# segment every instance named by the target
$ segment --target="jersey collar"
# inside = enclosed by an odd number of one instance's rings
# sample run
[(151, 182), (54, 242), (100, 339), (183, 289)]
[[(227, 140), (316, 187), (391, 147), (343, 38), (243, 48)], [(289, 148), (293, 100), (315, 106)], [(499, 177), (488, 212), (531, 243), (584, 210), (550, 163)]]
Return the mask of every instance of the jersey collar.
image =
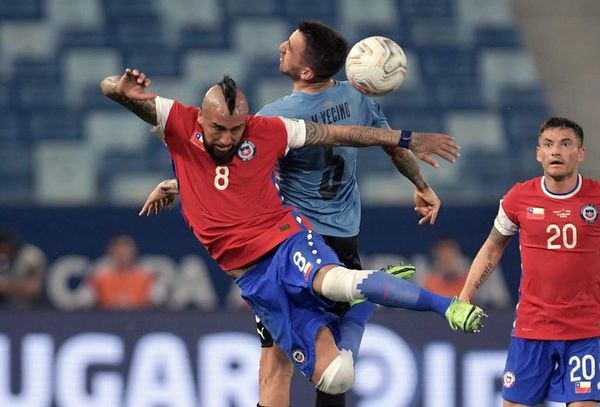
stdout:
[(581, 188), (582, 183), (582, 179), (581, 174), (578, 173), (576, 186), (570, 191), (565, 193), (557, 194), (559, 193), (554, 193), (548, 190), (546, 186), (545, 180), (545, 176), (541, 176), (541, 187), (544, 194), (552, 198), (559, 199), (566, 199), (571, 197), (577, 194)]

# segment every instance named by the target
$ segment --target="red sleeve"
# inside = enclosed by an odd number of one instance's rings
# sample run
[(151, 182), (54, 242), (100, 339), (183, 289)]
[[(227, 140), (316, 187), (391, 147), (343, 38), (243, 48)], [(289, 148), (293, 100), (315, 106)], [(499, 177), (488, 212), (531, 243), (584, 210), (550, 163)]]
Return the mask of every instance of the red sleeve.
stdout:
[(516, 225), (520, 227), (520, 223), (518, 219), (518, 201), (517, 197), (521, 188), (521, 184), (517, 184), (512, 187), (502, 199), (501, 204), (502, 209), (510, 221)]
[(175, 100), (174, 102), (168, 116), (164, 131), (166, 141), (170, 138), (187, 138), (191, 133), (193, 131), (197, 116), (197, 108), (193, 106), (186, 106)]

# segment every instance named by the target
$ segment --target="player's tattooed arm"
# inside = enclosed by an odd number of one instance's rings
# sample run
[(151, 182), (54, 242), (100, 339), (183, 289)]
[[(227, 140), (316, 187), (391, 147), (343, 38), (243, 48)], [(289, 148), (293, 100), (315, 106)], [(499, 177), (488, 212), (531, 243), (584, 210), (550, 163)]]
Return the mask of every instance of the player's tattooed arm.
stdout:
[(420, 216), (419, 223), (421, 225), (427, 223), (434, 224), (436, 220), (441, 207), (441, 202), (435, 192), (426, 182), (421, 173), (419, 165), (412, 152), (404, 148), (396, 147), (384, 147), (384, 149), (390, 156), (398, 171), (415, 185), (415, 189), (413, 196), (415, 206), (413, 210)]
[(496, 268), (505, 250), (513, 237), (501, 234), (494, 226), (487, 239), (482, 246), (475, 258), (470, 268), (468, 276), (464, 286), (460, 294), (460, 298), (466, 301), (470, 301), (474, 297), (477, 290), (491, 275)]
[(414, 156), (409, 150), (399, 147), (389, 147), (387, 146), (383, 148), (390, 157), (391, 157), (394, 164), (398, 171), (406, 178), (412, 182), (419, 191), (429, 188), (421, 173), (419, 165)]
[(151, 85), (151, 81), (145, 77), (144, 73), (136, 69), (126, 69), (125, 73), (121, 76), (109, 76), (102, 81), (100, 86), (104, 94), (108, 97), (127, 108), (143, 120), (150, 124), (157, 125), (157, 118), (155, 98), (156, 94), (149, 92), (145, 92), (145, 88)]
[(306, 121), (306, 139), (304, 145), (349, 146), (362, 147), (374, 145), (391, 146), (396, 146), (400, 139), (400, 132), (389, 129), (354, 126), (343, 126), (323, 125)]

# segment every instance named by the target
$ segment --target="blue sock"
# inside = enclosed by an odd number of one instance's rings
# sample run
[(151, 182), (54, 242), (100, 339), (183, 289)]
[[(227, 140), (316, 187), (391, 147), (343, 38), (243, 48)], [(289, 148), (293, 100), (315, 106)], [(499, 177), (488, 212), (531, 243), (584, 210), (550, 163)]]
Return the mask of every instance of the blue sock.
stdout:
[(347, 349), (352, 351), (354, 360), (356, 361), (366, 323), (376, 309), (377, 305), (369, 301), (365, 301), (354, 305), (349, 309), (341, 319), (340, 324), (340, 340), (338, 344), (338, 349)]
[(412, 310), (423, 311), (433, 311), (445, 317), (445, 312), (452, 300), (452, 298), (441, 296), (424, 289), (415, 284), (398, 278), (381, 271), (375, 271), (362, 281), (357, 287), (367, 299), (373, 302), (390, 307), (398, 307)]

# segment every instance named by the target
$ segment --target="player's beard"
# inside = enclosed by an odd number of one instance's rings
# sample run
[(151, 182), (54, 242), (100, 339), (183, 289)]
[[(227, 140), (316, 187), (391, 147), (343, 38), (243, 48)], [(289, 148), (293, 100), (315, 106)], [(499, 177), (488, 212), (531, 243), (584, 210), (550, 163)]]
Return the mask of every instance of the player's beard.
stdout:
[(231, 149), (225, 152), (216, 149), (214, 145), (215, 144), (209, 145), (205, 143), (205, 148), (208, 153), (216, 164), (222, 166), (220, 165), (225, 165), (230, 163), (238, 150), (241, 143), (240, 143), (233, 145)]
[(300, 80), (301, 68), (296, 66), (297, 67), (291, 67), (287, 69), (284, 69), (281, 65), (280, 68), (280, 73), (288, 77), (293, 81), (298, 81)]

